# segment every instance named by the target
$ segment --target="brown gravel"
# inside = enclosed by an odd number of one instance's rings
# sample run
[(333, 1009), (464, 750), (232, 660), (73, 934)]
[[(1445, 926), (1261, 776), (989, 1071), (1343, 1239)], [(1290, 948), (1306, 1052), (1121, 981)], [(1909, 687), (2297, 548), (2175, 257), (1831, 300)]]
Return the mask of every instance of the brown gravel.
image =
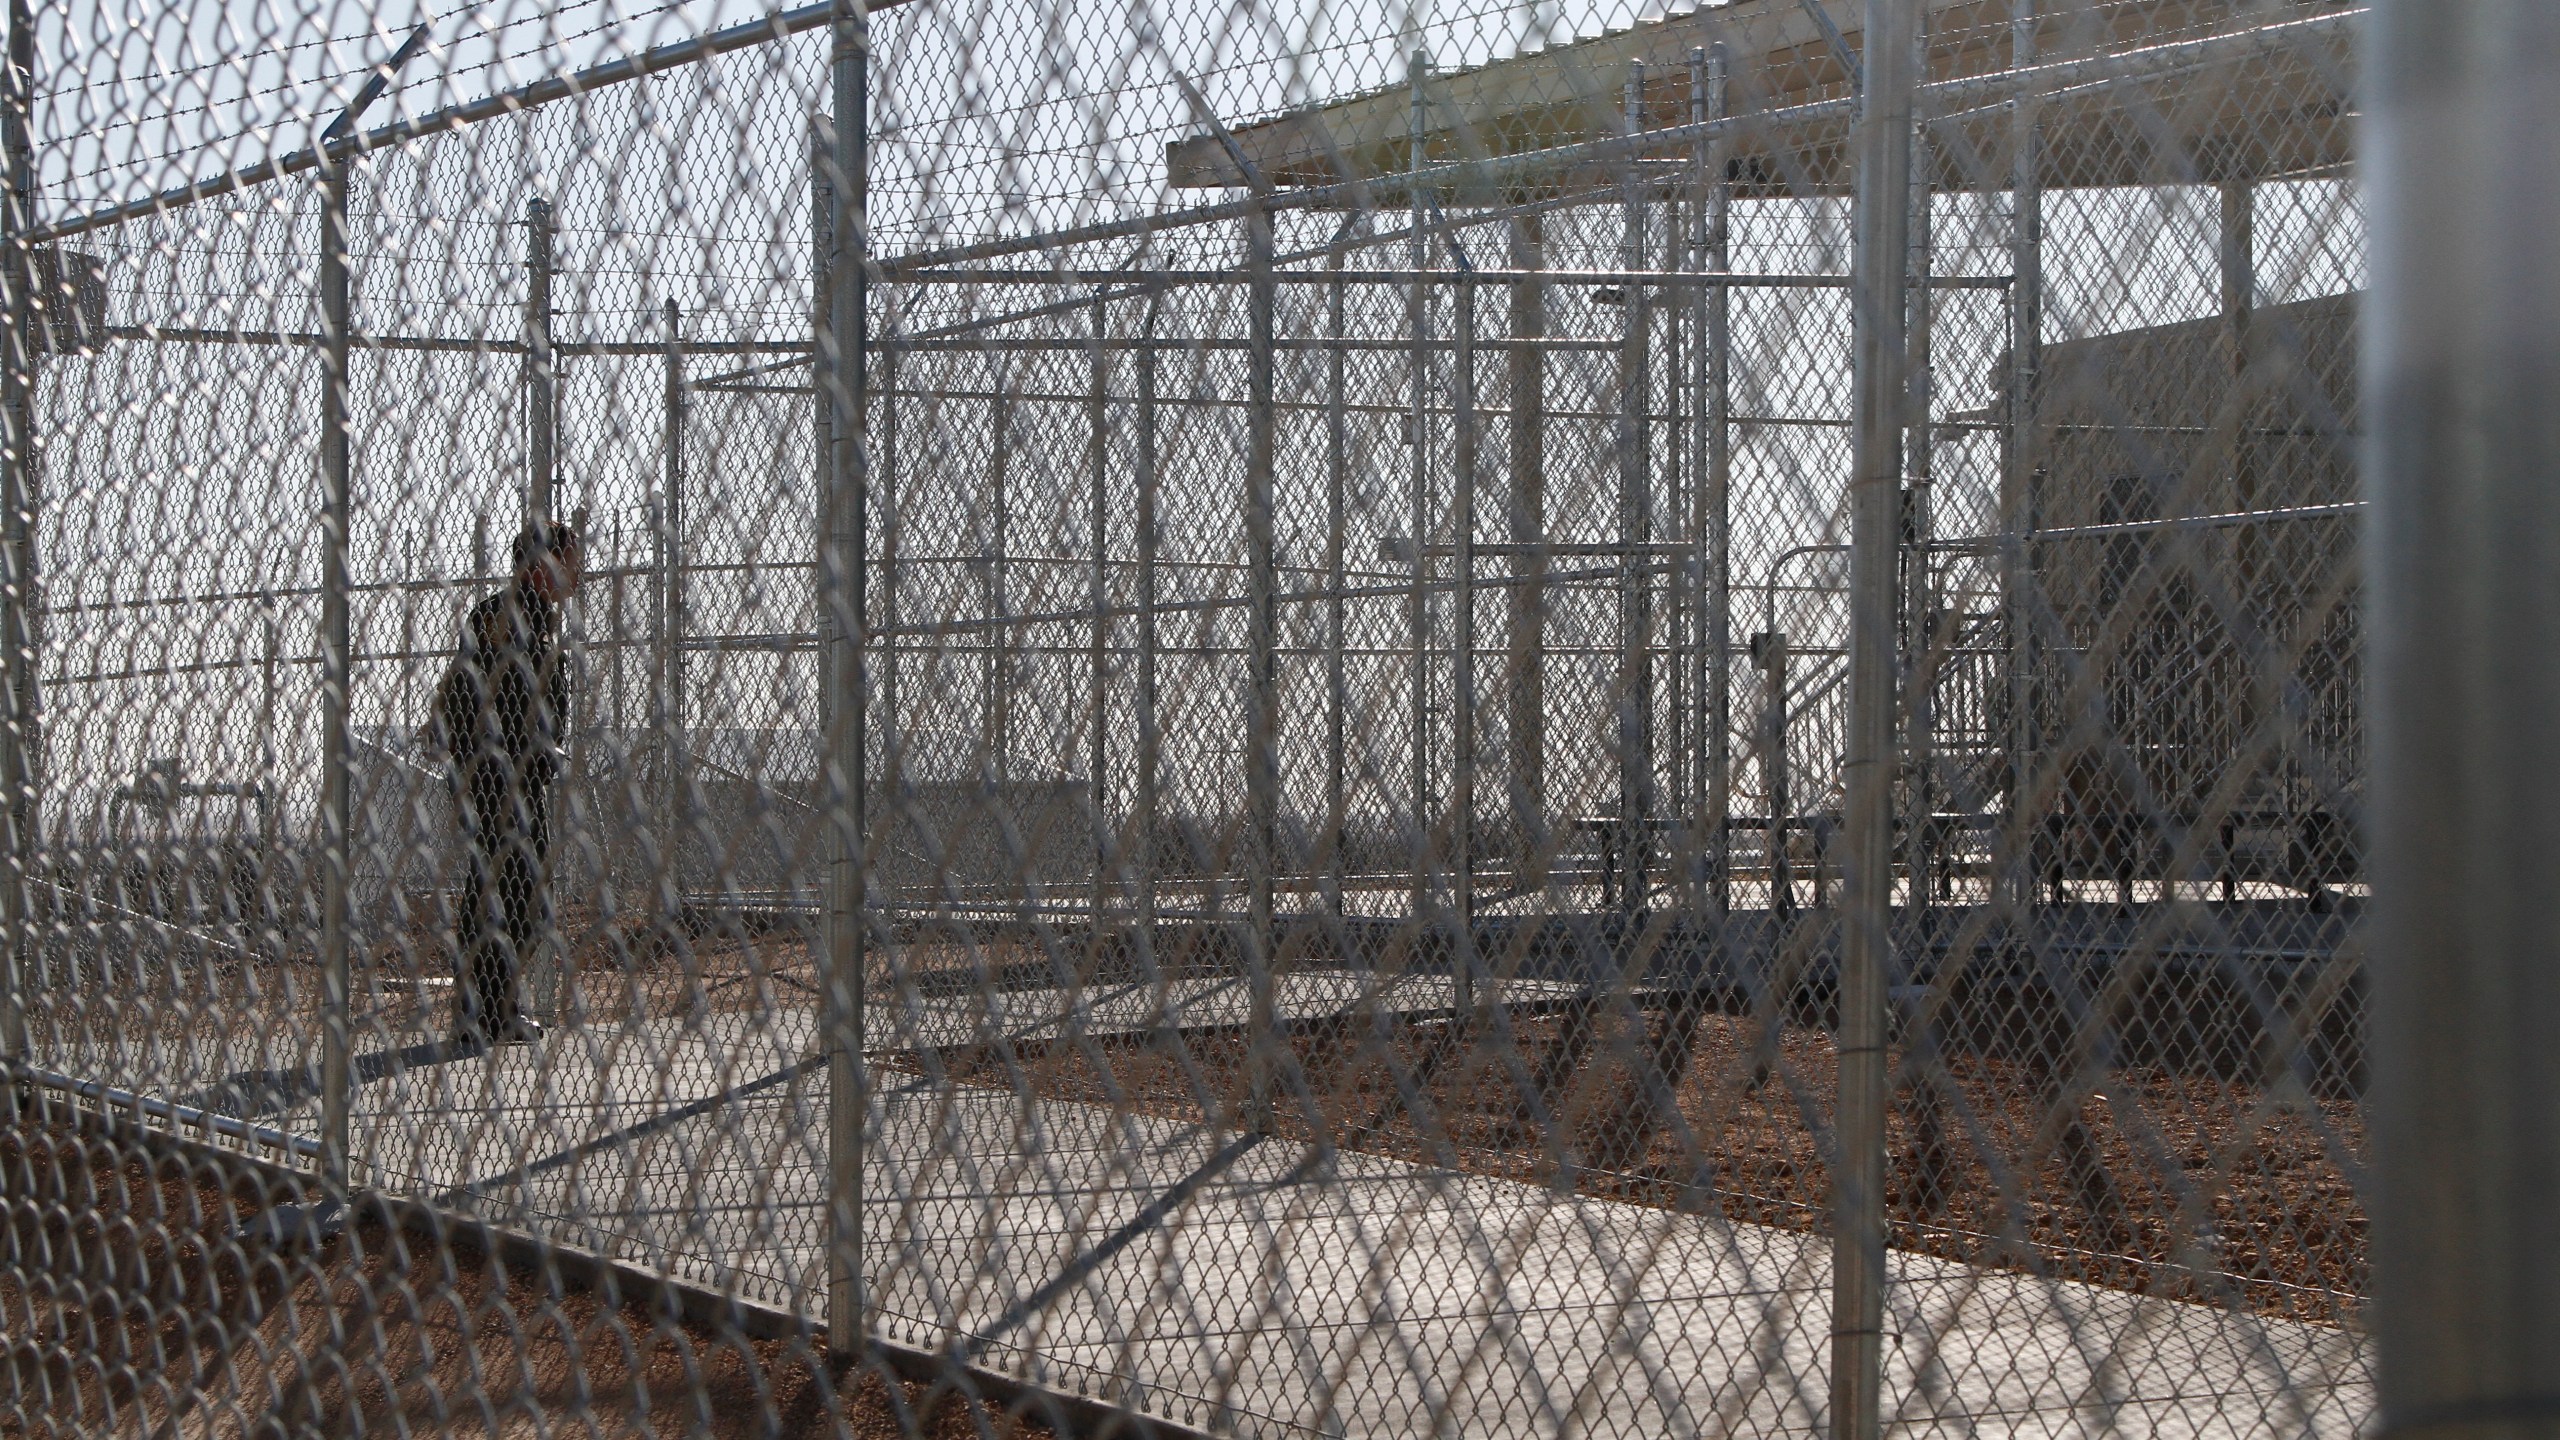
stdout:
[(0, 1339), (10, 1371), (0, 1403), (0, 1435), (162, 1434), (253, 1439), (307, 1434), (386, 1433), (485, 1436), (928, 1437), (932, 1440), (1027, 1440), (1052, 1433), (1044, 1424), (950, 1392), (864, 1370), (846, 1400), (805, 1344), (747, 1339), (598, 1298), (459, 1243), (438, 1249), (416, 1234), (367, 1223), (312, 1253), (254, 1259), (227, 1235), (262, 1199), (256, 1179), (145, 1163), (95, 1137), (25, 1122), (0, 1134), (9, 1253), (0, 1264)]
[[(2255, 1084), (2164, 1069), (2119, 1069), (2072, 1111), (2053, 1100), (2034, 1067), (1998, 1058), (1958, 1054), (1947, 1061), (1934, 1168), (1925, 1106), (1906, 1082), (1889, 1121), (1889, 1221), (1895, 1247), (2331, 1324), (2350, 1320), (2366, 1288), (2366, 1215), (2350, 1181), (2367, 1154), (2363, 1116), (2354, 1100), (2302, 1100), (2275, 1106)], [(1643, 1034), (1592, 1027), (1578, 1057), (1557, 1017), (1517, 1019), (1506, 1039), (1417, 1024), (1295, 1035), (1279, 1058), (1286, 1081), (1276, 1131), (1484, 1174), (1553, 1185), (1566, 1175), (1581, 1192), (1647, 1205), (1718, 1208), (1735, 1219), (1802, 1229), (1824, 1229), (1830, 1188), (1824, 1153), (1837, 1072), (1828, 1034), (1791, 1025), (1780, 1034), (1766, 1082), (1754, 1085), (1753, 1021), (1711, 1014), (1699, 1019), (1689, 1062), (1676, 1087), (1676, 1125), (1644, 1103), (1633, 1061), (1667, 1038), (1659, 1016)], [(963, 1083), (1010, 1088), (1019, 1074), (1040, 1093), (1185, 1119), (1239, 1115), (1249, 1051), (1237, 1035), (941, 1051), (935, 1063)], [(1412, 1108), (1397, 1100), (1399, 1073), (1423, 1098)], [(921, 1071), (926, 1057), (906, 1055), (897, 1064)], [(1192, 1075), (1208, 1075), (1212, 1094), (1198, 1093)]]

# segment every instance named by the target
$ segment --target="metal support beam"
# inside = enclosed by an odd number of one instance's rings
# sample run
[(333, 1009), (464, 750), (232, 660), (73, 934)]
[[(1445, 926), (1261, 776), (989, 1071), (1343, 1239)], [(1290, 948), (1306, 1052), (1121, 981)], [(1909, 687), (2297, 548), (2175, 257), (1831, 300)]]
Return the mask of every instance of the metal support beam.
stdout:
[[(2035, 579), (2024, 540), (2038, 528), (2036, 493), (2043, 436), (2036, 409), (2041, 370), (2043, 203), (2037, 157), (2039, 141), (2037, 106), (2032, 97), (2021, 97), (2012, 116), (2011, 249), (2012, 284), (2008, 295), (2009, 347), (2001, 485), (1999, 558), (2008, 686), (2005, 780), (2009, 814), (1996, 879), (2014, 911), (2023, 912), (2038, 900), (2034, 859), (2040, 826), (2030, 801), (2032, 760), (2040, 743), (2035, 723), (2037, 662), (2027, 594)], [(2012, 0), (2013, 66), (2032, 65), (2037, 49), (2037, 0)]]
[[(1506, 352), (1510, 420), (1507, 539), (1513, 547), (1510, 568), (1513, 585), (1507, 598), (1509, 731), (1508, 795), (1521, 887), (1542, 886), (1554, 846), (1547, 813), (1545, 771), (1545, 598), (1543, 580), (1550, 558), (1540, 550), (1546, 538), (1545, 445), (1546, 286), (1533, 277), (1509, 281), (1509, 346)], [(1544, 268), (1543, 218), (1532, 214), (1514, 218), (1509, 227), (1511, 268), (1526, 276)]]
[(524, 327), (527, 436), (526, 520), (530, 524), (547, 524), (555, 518), (557, 438), (557, 358), (552, 348), (553, 322), (554, 226), (550, 202), (536, 196), (528, 202), (526, 220), (528, 286)]
[[(1704, 286), (1691, 302), (1699, 307), (1697, 367), (1699, 437), (1692, 449), (1703, 471), (1694, 493), (1693, 537), (1698, 547), (1696, 583), (1703, 587), (1697, 654), (1701, 672), (1692, 691), (1704, 698), (1699, 792), (1695, 799), (1705, 875), (1703, 901), (1708, 913), (1721, 919), (1731, 909), (1731, 647), (1730, 522), (1731, 439), (1729, 417), (1731, 328), (1728, 290)], [(1695, 269), (1713, 274), (1728, 268), (1732, 187), (1729, 180), (1730, 141), (1718, 137), (1705, 145)], [(1696, 72), (1693, 120), (1721, 119), (1727, 104), (1729, 56), (1721, 40), (1692, 58)]]
[[(1653, 756), (1652, 579), (1639, 557), (1651, 538), (1652, 500), (1648, 438), (1651, 380), (1649, 287), (1631, 283), (1619, 288), (1623, 329), (1615, 442), (1618, 470), (1616, 530), (1623, 546), (1617, 587), (1619, 661), (1611, 742), (1617, 764), (1616, 887), (1623, 912), (1631, 918), (1647, 908), (1652, 844)], [(1631, 177), (1625, 184), (1621, 264), (1631, 272), (1646, 266), (1647, 188)], [(1631, 137), (1642, 128), (1643, 62), (1632, 62), (1624, 91), (1623, 126)]]
[(321, 388), (321, 669), (323, 796), (319, 818), (322, 892), (320, 954), (323, 1023), (321, 1082), (321, 1179), (325, 1200), (343, 1207), (348, 1197), (351, 1099), (350, 1022), (352, 935), (349, 903), (351, 826), (350, 633), (348, 556), (351, 495), (349, 372), (350, 286), (348, 268), (349, 162), (341, 161), (323, 176), (319, 280), (325, 344)]
[(1111, 645), (1108, 586), (1109, 445), (1108, 408), (1110, 353), (1108, 304), (1098, 296), (1092, 308), (1088, 395), (1086, 403), (1088, 501), (1088, 593), (1093, 619), (1088, 660), (1088, 802), (1091, 808), (1093, 863), (1092, 895), (1097, 923), (1092, 930), (1090, 963), (1100, 965), (1104, 939), (1099, 921), (1106, 908), (1115, 846), (1109, 814), (1109, 700)]
[[(1346, 407), (1346, 352), (1338, 342), (1326, 350), (1327, 493), (1325, 654), (1326, 658), (1325, 830), (1322, 842), (1326, 883), (1326, 912), (1338, 921), (1343, 915), (1344, 842), (1346, 838), (1347, 686), (1344, 658), (1346, 613), (1341, 593), (1345, 585), (1349, 440)], [(1343, 262), (1339, 254), (1327, 262), (1337, 281), (1327, 288), (1327, 336), (1334, 342), (1343, 341), (1346, 324), (1346, 288), (1339, 280)]]
[(679, 306), (671, 297), (664, 305), (667, 344), (664, 373), (663, 491), (658, 519), (660, 627), (660, 742), (663, 762), (661, 816), (664, 829), (661, 851), (667, 895), (680, 905), (683, 882), (681, 859), (685, 830), (682, 818), (687, 792), (682, 771), (686, 753), (686, 670), (684, 656), (687, 619), (684, 567), (686, 505), (684, 475), (685, 422), (688, 405)]
[(1452, 352), (1453, 468), (1452, 536), (1453, 594), (1452, 752), (1449, 853), (1453, 880), (1450, 952), (1457, 1012), (1472, 1015), (1477, 1005), (1473, 940), (1475, 847), (1473, 829), (1479, 756), (1477, 719), (1475, 541), (1479, 445), (1476, 399), (1476, 285), (1462, 270), (1453, 289), (1455, 347)]
[[(1432, 905), (1432, 828), (1430, 718), (1430, 577), (1428, 557), (1431, 429), (1430, 384), (1431, 292), (1436, 278), (1431, 272), (1431, 221), (1428, 192), (1417, 186), (1411, 192), (1410, 273), (1406, 337), (1412, 342), (1410, 410), (1407, 433), (1410, 464), (1409, 517), (1412, 587), (1407, 605), (1411, 650), (1409, 682), (1412, 858), (1411, 914), (1419, 935)], [(1426, 152), (1428, 59), (1416, 50), (1410, 62), (1410, 165), (1418, 169)]]
[(1854, 138), (1853, 334), (1850, 625), (1844, 754), (1842, 959), (1839, 985), (1837, 1155), (1833, 1181), (1833, 1316), (1830, 1422), (1833, 1440), (1874, 1440), (1880, 1432), (1884, 1258), (1886, 1056), (1896, 684), (1895, 607), (1906, 394), (1906, 294), (1919, 5), (1913, 0), (1865, 0), (1863, 105)]
[(833, 122), (817, 157), (813, 218), (817, 226), (815, 371), (822, 449), (818, 595), (825, 649), (822, 721), (826, 757), (829, 848), (821, 1036), (828, 1077), (828, 1352), (841, 1361), (866, 1350), (869, 1337), (863, 1269), (866, 1122), (869, 1088), (864, 1066), (867, 893), (868, 706), (865, 620), (868, 527), (866, 466), (868, 7), (864, 0), (844, 0), (830, 31)]
[(2560, 889), (2551, 882), (2560, 833), (2560, 531), (2560, 165), (2549, 122), (2560, 101), (2560, 9), (2542, 0), (2480, 0), (2463, 6), (2380, 0), (2367, 21), (2363, 147), (2372, 285), (2363, 323), (2371, 670), (2375, 933), (2365, 951), (2372, 974), (2375, 1330), (2379, 1348), (2380, 1434), (2398, 1440), (2560, 1435), (2560, 1221), (2560, 1049)]
[(9, 0), (6, 63), (0, 67), (0, 160), (6, 164), (5, 193), (0, 195), (0, 298), (6, 304), (0, 321), (0, 443), (0, 826), (4, 826), (6, 875), (0, 875), (0, 1063), (22, 1063), (26, 1057), (26, 997), (22, 987), (35, 959), (30, 910), (31, 889), (42, 856), (36, 786), (41, 750), (37, 729), (39, 660), (31, 618), (36, 577), (37, 452), (34, 398), (40, 314), (33, 249), (23, 239), (33, 222), (35, 176), (30, 120), (35, 42), (30, 0)]
[(1273, 1122), (1274, 1080), (1280, 1036), (1276, 1006), (1278, 956), (1274, 928), (1274, 892), (1280, 775), (1276, 591), (1276, 359), (1273, 346), (1277, 290), (1270, 278), (1274, 242), (1270, 214), (1256, 209), (1247, 216), (1247, 234), (1252, 280), (1248, 293), (1248, 386), (1249, 396), (1245, 518), (1247, 561), (1249, 679), (1246, 724), (1247, 879), (1249, 931), (1245, 953), (1249, 993), (1248, 1061), (1250, 1128), (1267, 1134)]
[(1914, 919), (1930, 904), (1936, 798), (1933, 750), (1933, 648), (1936, 644), (1934, 568), (1932, 564), (1934, 393), (1932, 338), (1935, 292), (1927, 282), (1932, 270), (1932, 229), (1927, 134), (1916, 125), (1910, 137), (1915, 179), (1910, 191), (1909, 254), (1905, 293), (1907, 306), (1905, 486), (1900, 531), (1900, 664), (1908, 699), (1902, 706), (1903, 839), (1907, 905)]

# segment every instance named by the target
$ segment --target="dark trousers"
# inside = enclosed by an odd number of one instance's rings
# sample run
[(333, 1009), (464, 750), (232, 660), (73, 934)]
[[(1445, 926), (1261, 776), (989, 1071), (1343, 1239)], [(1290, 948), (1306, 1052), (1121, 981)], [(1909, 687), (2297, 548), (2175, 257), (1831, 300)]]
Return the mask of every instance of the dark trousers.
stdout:
[(485, 759), (473, 764), (457, 804), (464, 833), (466, 863), (457, 921), (457, 1023), (462, 1030), (494, 1037), (520, 1017), (520, 973), (541, 938), (543, 889), (550, 840), (547, 785), (526, 780), (504, 759)]

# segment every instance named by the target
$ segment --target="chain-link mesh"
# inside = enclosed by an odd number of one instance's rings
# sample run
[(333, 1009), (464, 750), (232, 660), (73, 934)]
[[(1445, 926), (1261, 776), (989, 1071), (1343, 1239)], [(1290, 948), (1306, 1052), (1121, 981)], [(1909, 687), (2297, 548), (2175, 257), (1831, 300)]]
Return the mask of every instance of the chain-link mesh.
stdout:
[(2354, 7), (2331, 0), (1742, 0), (1702, 7), (887, 3), (836, 10), (574, 0), (470, 13), (20, 3), (11, 13), (7, 607), (8, 954), (4, 1428), (33, 1433), (347, 1431), (1396, 1434), (2352, 1433), (2369, 1424), (2358, 517)]

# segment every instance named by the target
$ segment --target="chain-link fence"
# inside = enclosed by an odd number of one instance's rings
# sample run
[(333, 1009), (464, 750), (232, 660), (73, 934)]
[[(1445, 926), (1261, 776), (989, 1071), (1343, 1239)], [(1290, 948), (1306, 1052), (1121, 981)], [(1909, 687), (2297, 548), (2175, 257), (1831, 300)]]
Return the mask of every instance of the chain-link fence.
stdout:
[(1231, 1434), (2351, 1433), (2370, 1425), (2357, 357), (2356, 7), (2333, 0), (1737, 0), (1711, 7), (979, 4), (545, 3), (462, 14), (16, 3), (11, 14), (7, 595), (10, 968), (0, 1038), (20, 1087), (0, 1325), (13, 1349), (3, 1429), (941, 1430), (958, 1395), (1040, 1428)]

